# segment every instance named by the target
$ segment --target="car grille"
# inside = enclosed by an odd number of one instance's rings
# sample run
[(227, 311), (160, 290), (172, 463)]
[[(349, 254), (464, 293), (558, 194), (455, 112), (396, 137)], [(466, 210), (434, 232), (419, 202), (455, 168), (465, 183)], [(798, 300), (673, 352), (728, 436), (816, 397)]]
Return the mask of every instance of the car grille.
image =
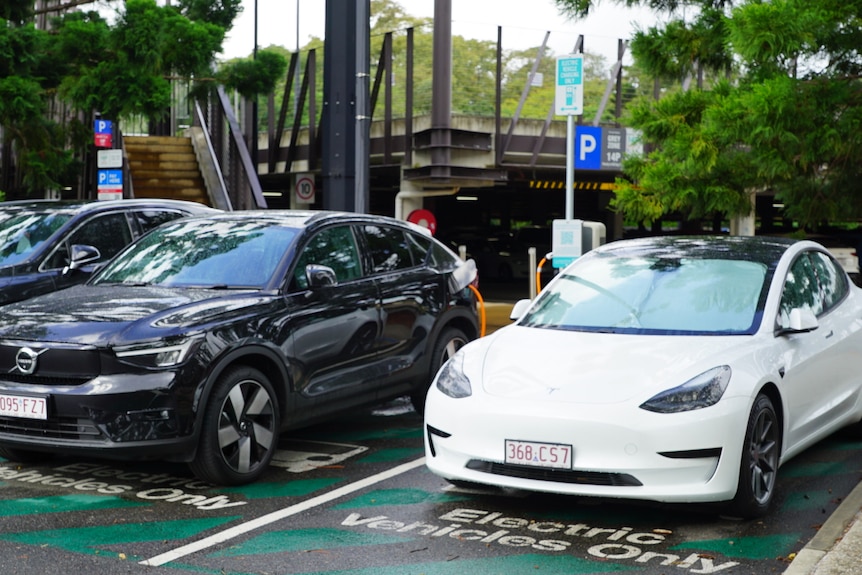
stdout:
[(498, 463), (472, 459), (465, 466), (471, 470), (498, 475), (534, 480), (562, 483), (613, 486), (642, 486), (641, 482), (630, 474), (571, 470), (549, 469)]
[(17, 418), (0, 417), (0, 434), (41, 438), (72, 440), (99, 440), (103, 437), (91, 420), (79, 418), (55, 418), (47, 421)]
[(55, 386), (75, 386), (82, 385), (88, 381), (88, 378), (57, 377), (34, 375), (27, 375), (16, 373), (9, 373), (3, 375), (1, 379), (18, 383), (22, 383), (32, 385)]
[[(7, 380), (38, 384), (76, 385), (91, 380), (101, 373), (101, 363), (99, 351), (91, 347), (83, 346), (62, 346), (44, 347), (44, 344), (31, 344), (5, 341), (0, 344), (0, 377)], [(23, 347), (28, 347), (38, 354), (32, 374), (26, 374), (17, 366), (16, 357)]]

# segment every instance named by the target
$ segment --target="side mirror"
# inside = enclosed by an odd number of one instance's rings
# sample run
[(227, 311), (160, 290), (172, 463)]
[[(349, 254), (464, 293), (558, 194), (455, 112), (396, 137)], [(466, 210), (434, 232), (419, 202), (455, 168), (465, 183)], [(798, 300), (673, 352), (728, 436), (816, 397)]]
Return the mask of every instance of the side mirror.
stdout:
[(460, 264), (449, 276), (449, 288), (454, 294), (464, 289), (476, 279), (478, 275), (476, 263), (473, 259), (468, 259)]
[(69, 264), (63, 271), (64, 274), (88, 264), (98, 261), (101, 257), (100, 251), (94, 246), (78, 244), (73, 244), (70, 249), (71, 255)]
[(305, 267), (305, 272), (309, 288), (318, 288), (322, 287), (333, 286), (337, 284), (337, 280), (336, 275), (333, 269), (327, 266), (314, 264), (310, 264)]
[(813, 312), (808, 308), (793, 308), (788, 315), (788, 326), (780, 330), (780, 333), (796, 333), (809, 332), (818, 328), (819, 324), (817, 319)]
[(512, 310), (510, 314), (510, 320), (517, 320), (521, 318), (530, 306), (533, 300), (527, 299), (521, 299), (515, 303)]

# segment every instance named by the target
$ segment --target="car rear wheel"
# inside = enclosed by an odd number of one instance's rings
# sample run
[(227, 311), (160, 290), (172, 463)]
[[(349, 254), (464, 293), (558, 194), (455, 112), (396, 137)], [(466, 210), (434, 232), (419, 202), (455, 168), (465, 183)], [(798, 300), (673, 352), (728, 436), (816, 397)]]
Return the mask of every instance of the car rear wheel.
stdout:
[(440, 336), (435, 343), (432, 353), (429, 378), (417, 388), (411, 396), (411, 401), (415, 411), (421, 415), (424, 411), (427, 393), (431, 383), (442, 365), (469, 341), (467, 337), (460, 329), (450, 327), (443, 330)]
[(749, 416), (743, 448), (737, 493), (730, 507), (732, 515), (748, 518), (762, 517), (768, 512), (774, 495), (781, 444), (781, 432), (778, 418), (771, 400), (765, 394), (759, 394), (756, 399)]
[(205, 408), (200, 441), (195, 459), (190, 464), (191, 469), (198, 477), (214, 484), (227, 485), (238, 485), (255, 481), (267, 468), (277, 446), (280, 419), (277, 401), (272, 385), (264, 374), (250, 367), (236, 367), (228, 370), (219, 379)]

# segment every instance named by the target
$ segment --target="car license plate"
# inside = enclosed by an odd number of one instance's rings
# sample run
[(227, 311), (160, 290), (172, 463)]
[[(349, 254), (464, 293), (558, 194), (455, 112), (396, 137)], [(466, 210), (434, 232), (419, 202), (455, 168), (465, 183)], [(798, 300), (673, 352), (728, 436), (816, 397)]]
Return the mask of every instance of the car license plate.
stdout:
[(0, 416), (47, 420), (47, 400), (43, 397), (21, 396), (0, 394)]
[(562, 469), (572, 469), (572, 445), (511, 440), (505, 440), (505, 463), (510, 464), (524, 465)]

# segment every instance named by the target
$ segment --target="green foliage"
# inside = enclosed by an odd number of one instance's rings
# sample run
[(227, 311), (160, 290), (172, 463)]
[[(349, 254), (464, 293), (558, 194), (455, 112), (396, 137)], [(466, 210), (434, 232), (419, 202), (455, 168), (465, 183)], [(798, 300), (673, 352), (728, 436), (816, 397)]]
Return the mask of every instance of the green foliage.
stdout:
[(85, 17), (71, 15), (64, 18), (59, 27), (60, 47), (74, 71), (65, 77), (60, 92), (82, 110), (99, 110), (105, 117), (117, 119), (137, 115), (156, 119), (166, 114), (170, 103), (170, 77), (177, 75), (191, 79), (211, 77), (210, 62), (221, 47), (225, 31), (217, 25), (190, 20), (174, 7), (157, 5), (155, 0), (127, 0), (124, 11), (115, 26), (110, 29), (96, 14)]
[[(770, 189), (785, 204), (785, 214), (803, 226), (814, 227), (826, 220), (862, 218), (862, 60), (858, 49), (862, 42), (862, 0), (810, 2), (803, 0), (742, 1), (690, 0), (683, 2), (656, 0), (618, 0), (623, 5), (647, 5), (667, 13), (668, 23), (637, 34), (631, 45), (637, 66), (655, 78), (680, 80), (700, 74), (704, 81), (688, 91), (666, 92), (659, 101), (641, 99), (630, 109), (629, 123), (643, 132), (647, 152), (644, 157), (626, 159), (624, 166), (626, 177), (613, 204), (631, 220), (647, 224), (672, 213), (694, 218), (718, 214), (723, 217), (749, 213), (751, 192)], [(555, 0), (571, 14), (583, 16), (594, 3), (588, 0)], [(684, 4), (694, 10), (675, 10)]]
[(32, 17), (34, 5), (33, 0), (4, 0), (0, 5), (0, 20), (5, 20), (15, 24), (20, 25), (27, 21)]
[(270, 93), (274, 89), (275, 85), (282, 77), (287, 66), (287, 62), (284, 56), (273, 50), (259, 50), (255, 59), (235, 61), (221, 69), (217, 75), (218, 81), (230, 89), (234, 89), (246, 98), (252, 98), (257, 95)]
[(235, 19), (242, 10), (242, 0), (180, 0), (179, 4), (182, 14), (190, 20), (197, 22), (205, 22), (220, 28), (225, 31), (231, 31)]
[(28, 20), (32, 15), (33, 0), (9, 0), (0, 6), (0, 76), (0, 124), (14, 152), (25, 190), (41, 192), (73, 184), (78, 176), (75, 159), (92, 140), (91, 128), (77, 119), (67, 120), (61, 125), (49, 119), (48, 106), (62, 103), (69, 106), (75, 118), (89, 118), (94, 111), (116, 121), (135, 115), (157, 120), (167, 114), (171, 100), (171, 79), (182, 78), (196, 82), (210, 82), (213, 76), (211, 65), (241, 4), (240, 0), (181, 0), (178, 6), (150, 0), (126, 0), (118, 12), (116, 23), (111, 25), (97, 12), (68, 12), (53, 22), (51, 33), (36, 29)]

